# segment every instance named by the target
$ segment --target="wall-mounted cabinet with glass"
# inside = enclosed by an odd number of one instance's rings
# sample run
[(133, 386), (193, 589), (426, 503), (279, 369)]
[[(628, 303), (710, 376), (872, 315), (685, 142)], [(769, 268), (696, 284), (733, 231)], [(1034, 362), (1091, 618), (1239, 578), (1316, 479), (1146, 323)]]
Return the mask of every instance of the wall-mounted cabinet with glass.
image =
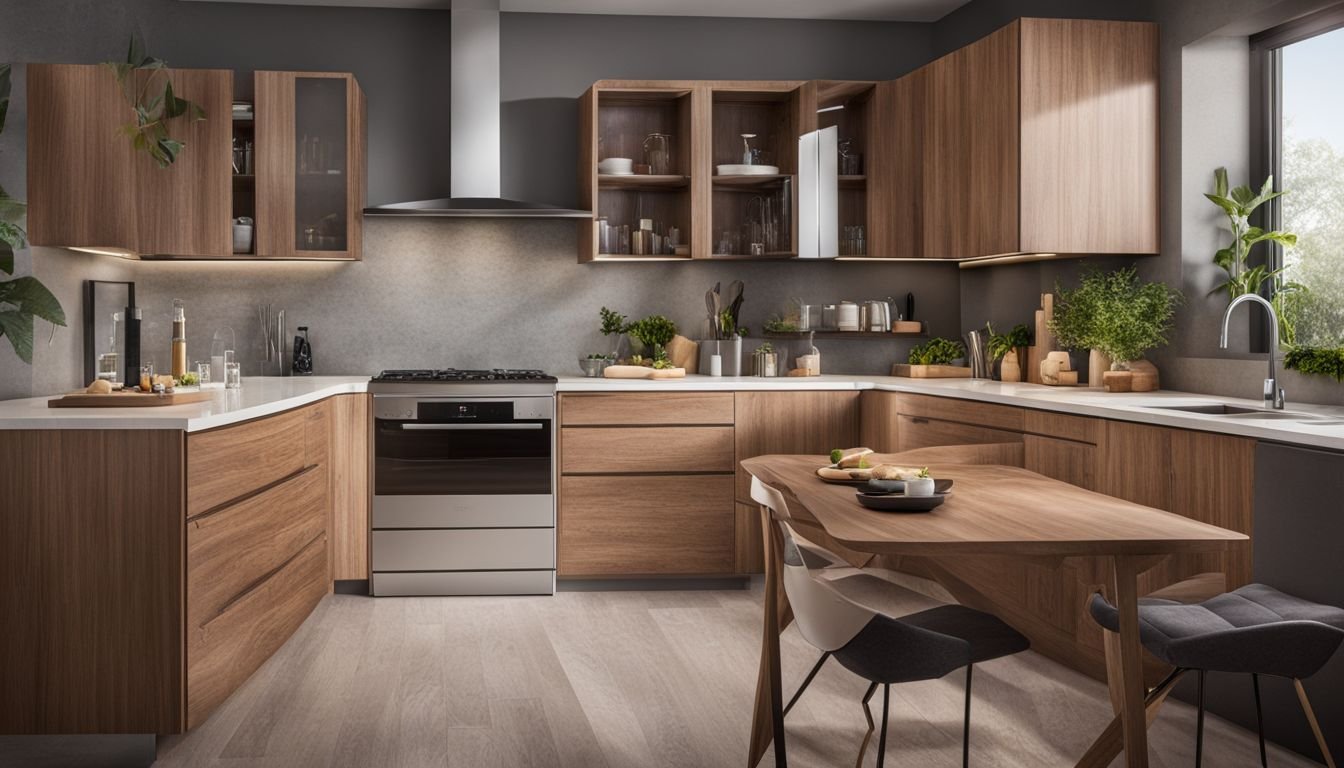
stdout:
[(170, 130), (187, 145), (172, 166), (161, 170), (116, 129), (133, 115), (109, 69), (95, 65), (33, 65), (29, 66), (29, 156), (30, 240), (36, 245), (81, 248), (140, 258), (239, 259), (258, 258), (349, 260), (360, 259), (362, 210), (365, 204), (365, 99), (353, 75), (342, 73), (257, 72), (253, 76), (253, 102), (234, 100), (234, 73), (223, 70), (170, 70), (176, 95), (200, 103), (207, 113), (204, 121), (181, 120)]

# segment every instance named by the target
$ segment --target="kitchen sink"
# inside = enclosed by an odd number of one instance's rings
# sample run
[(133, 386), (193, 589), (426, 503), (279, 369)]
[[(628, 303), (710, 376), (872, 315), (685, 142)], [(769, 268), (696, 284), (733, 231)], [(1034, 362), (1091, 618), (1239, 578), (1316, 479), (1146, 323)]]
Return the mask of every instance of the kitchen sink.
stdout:
[(1295, 420), (1303, 423), (1320, 424), (1323, 417), (1318, 417), (1307, 414), (1232, 405), (1220, 403), (1203, 403), (1199, 404), (1164, 406), (1143, 406), (1147, 408), (1157, 410), (1168, 410), (1211, 415), (1217, 415), (1239, 420)]

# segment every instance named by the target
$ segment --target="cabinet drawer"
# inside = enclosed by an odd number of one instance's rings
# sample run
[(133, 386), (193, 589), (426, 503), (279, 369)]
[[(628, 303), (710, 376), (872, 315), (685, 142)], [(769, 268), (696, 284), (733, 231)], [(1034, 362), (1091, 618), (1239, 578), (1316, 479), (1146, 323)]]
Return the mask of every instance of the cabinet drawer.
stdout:
[(324, 468), (314, 467), (264, 492), (214, 513), (197, 518), (187, 525), (187, 583), (188, 627), (197, 628), (209, 623), (258, 583), (281, 567), (307, 545), (324, 535), (328, 478)]
[(710, 425), (731, 425), (734, 421), (734, 394), (730, 392), (702, 393), (663, 393), (592, 393), (564, 394), (561, 399), (561, 424), (568, 426)]
[(638, 478), (637, 482), (627, 477), (564, 477), (561, 482), (561, 510), (558, 551), (560, 576), (719, 575), (735, 573), (734, 540), (736, 523), (732, 476), (653, 476)]
[(311, 463), (307, 445), (310, 437), (309, 421), (315, 416), (312, 405), (249, 422), (187, 436), (187, 516), (191, 517), (238, 498), (296, 472)]
[(202, 625), (188, 622), (187, 630), (187, 725), (189, 729), (197, 727), (298, 629), (326, 593), (328, 585), (327, 548), (324, 534), (301, 549), (291, 560), (241, 596), (224, 611)]
[(1099, 450), (1094, 444), (1027, 434), (1024, 438), (1024, 467), (1028, 470), (1090, 490), (1097, 490)]
[(375, 572), (416, 571), (453, 571), (551, 569), (555, 567), (555, 536), (553, 527), (540, 528), (434, 529), (375, 530), (372, 534), (372, 567)]
[(1024, 430), (1024, 409), (957, 399), (918, 395), (900, 394), (899, 410), (900, 416), (915, 416), (974, 425), (983, 427), (1020, 432)]
[(734, 465), (734, 432), (731, 426), (716, 427), (563, 428), (561, 442), (561, 465), (563, 473), (661, 473), (684, 472), (732, 472)]
[(1095, 445), (1100, 443), (1104, 428), (1104, 422), (1100, 419), (1047, 411), (1027, 410), (1025, 414), (1025, 431), (1049, 437), (1088, 443)]
[(899, 450), (904, 451), (937, 446), (994, 443), (1022, 443), (1023, 437), (1022, 433), (988, 428), (962, 423), (902, 415), (899, 418), (898, 436)]

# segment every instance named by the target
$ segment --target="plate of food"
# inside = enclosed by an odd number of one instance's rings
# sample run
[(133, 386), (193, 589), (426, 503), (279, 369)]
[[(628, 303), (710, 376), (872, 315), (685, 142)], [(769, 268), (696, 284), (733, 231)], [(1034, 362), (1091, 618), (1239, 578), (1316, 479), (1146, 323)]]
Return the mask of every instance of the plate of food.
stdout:
[(848, 449), (835, 449), (830, 452), (831, 464), (820, 468), (815, 473), (824, 482), (856, 486), (865, 485), (872, 479), (872, 468), (869, 458), (874, 452), (870, 449), (861, 447)]

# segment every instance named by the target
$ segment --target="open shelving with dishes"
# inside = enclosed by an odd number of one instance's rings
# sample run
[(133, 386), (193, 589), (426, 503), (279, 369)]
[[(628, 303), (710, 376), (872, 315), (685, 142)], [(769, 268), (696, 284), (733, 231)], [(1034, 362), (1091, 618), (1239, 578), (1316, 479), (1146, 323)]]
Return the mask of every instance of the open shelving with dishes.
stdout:
[[(232, 112), (232, 172), (231, 185), (232, 217), (234, 224), (233, 253), (239, 255), (255, 255), (256, 185), (255, 160), (255, 106), (249, 102), (234, 102)], [(249, 220), (253, 224), (247, 229)]]
[(709, 145), (711, 149), (710, 222), (711, 258), (734, 259), (759, 258), (789, 258), (797, 255), (797, 137), (801, 129), (799, 83), (710, 84)]
[(582, 260), (689, 259), (693, 254), (690, 232), (693, 189), (693, 86), (671, 83), (649, 88), (614, 83), (606, 88), (599, 84), (587, 92), (580, 106), (587, 129), (583, 142), (580, 182), (582, 199), (594, 212), (593, 225), (581, 232)]

